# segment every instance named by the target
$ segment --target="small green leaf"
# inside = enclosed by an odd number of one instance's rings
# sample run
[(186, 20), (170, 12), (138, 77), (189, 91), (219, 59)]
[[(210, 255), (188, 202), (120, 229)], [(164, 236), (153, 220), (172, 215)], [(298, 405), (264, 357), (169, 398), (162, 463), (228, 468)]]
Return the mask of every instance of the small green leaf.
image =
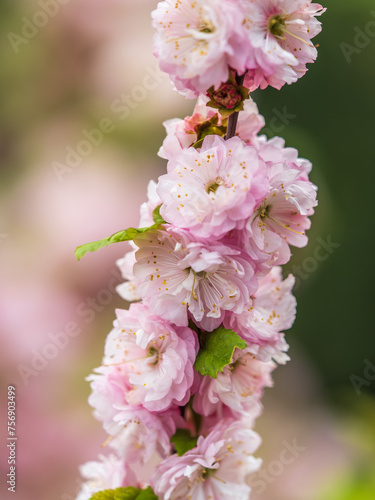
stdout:
[(95, 493), (90, 499), (91, 500), (114, 500), (115, 498), (115, 490), (106, 490)]
[(217, 373), (223, 371), (224, 367), (231, 363), (235, 348), (244, 349), (247, 345), (245, 341), (238, 336), (234, 331), (220, 327), (211, 332), (201, 334), (200, 339), (201, 346), (196, 359), (194, 367), (196, 371), (203, 375), (209, 375), (210, 377), (217, 378)]
[(178, 456), (182, 456), (188, 451), (192, 449), (196, 446), (198, 437), (193, 437), (188, 429), (178, 429), (175, 434), (171, 437), (170, 441), (175, 447)]
[(114, 243), (132, 240), (138, 236), (147, 232), (151, 230), (159, 228), (160, 224), (158, 223), (146, 228), (129, 228), (125, 230), (119, 232), (107, 238), (97, 241), (89, 243), (83, 245), (78, 247), (75, 251), (75, 255), (78, 261), (81, 260), (84, 255), (89, 252), (94, 252), (101, 248), (108, 246)]
[(137, 500), (141, 491), (139, 488), (129, 487), (125, 487), (127, 488), (116, 488), (115, 493), (114, 500)]
[(166, 222), (162, 217), (160, 214), (160, 209), (162, 205), (160, 205), (154, 209), (153, 214), (153, 219), (156, 225), (157, 224), (165, 224)]
[(125, 488), (121, 487), (113, 490), (106, 490), (96, 493), (92, 496), (90, 500), (158, 500), (158, 498), (153, 491), (151, 487), (149, 487), (144, 490), (138, 488), (132, 487), (127, 487)]
[(158, 500), (158, 498), (150, 486), (144, 490), (142, 490), (139, 494), (137, 498), (137, 500)]

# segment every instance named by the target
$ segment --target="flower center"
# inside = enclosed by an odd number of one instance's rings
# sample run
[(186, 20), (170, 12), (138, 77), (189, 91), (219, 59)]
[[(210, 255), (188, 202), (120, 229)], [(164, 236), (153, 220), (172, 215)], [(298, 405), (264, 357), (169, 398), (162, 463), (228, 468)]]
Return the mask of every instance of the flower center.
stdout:
[(155, 358), (153, 362), (151, 362), (151, 365), (155, 366), (158, 364), (159, 360), (160, 353), (159, 352), (156, 348), (152, 346), (152, 347), (149, 348), (148, 353), (148, 357), (153, 357)]
[(216, 471), (216, 469), (212, 469), (206, 468), (202, 470), (202, 474), (201, 479), (203, 483), (208, 477), (209, 477), (213, 475)]
[(269, 214), (271, 206), (270, 205), (266, 205), (266, 206), (261, 207), (258, 209), (258, 213), (262, 220), (263, 219), (269, 217)]
[(217, 190), (219, 186), (224, 185), (224, 181), (222, 178), (218, 177), (214, 180), (214, 181), (206, 185), (206, 191), (209, 195), (210, 192), (216, 193)]
[(211, 33), (215, 32), (215, 28), (211, 21), (206, 19), (202, 19), (198, 27), (198, 31), (202, 33)]
[(281, 38), (286, 30), (286, 26), (285, 19), (283, 16), (279, 15), (274, 15), (269, 18), (268, 25), (268, 30), (273, 36)]

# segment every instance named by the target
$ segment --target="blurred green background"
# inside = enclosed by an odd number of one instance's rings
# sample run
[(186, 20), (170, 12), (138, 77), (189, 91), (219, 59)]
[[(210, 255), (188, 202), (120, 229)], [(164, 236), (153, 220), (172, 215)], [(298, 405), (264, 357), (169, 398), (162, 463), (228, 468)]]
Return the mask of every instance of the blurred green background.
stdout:
[[(107, 285), (115, 260), (124, 254), (126, 247), (110, 249), (77, 265), (72, 253), (76, 245), (100, 238), (137, 221), (139, 204), (144, 200), (148, 180), (164, 173), (165, 163), (155, 155), (164, 137), (163, 120), (190, 114), (194, 104), (173, 92), (167, 78), (152, 76), (157, 85), (124, 117), (112, 107), (122, 93), (129, 95), (147, 74), (156, 75), (156, 64), (151, 55), (152, 33), (149, 15), (156, 2), (123, 0), (70, 0), (32, 37), (13, 50), (8, 33), (21, 35), (24, 18), (31, 19), (41, 8), (37, 1), (3, 0), (0, 6), (1, 43), (0, 48), (0, 154), (1, 164), (0, 239), (1, 273), (0, 295), (4, 300), (0, 325), (5, 347), (0, 381), (5, 385), (19, 378), (18, 364), (30, 362), (30, 349), (44, 344), (48, 332), (63, 328), (67, 321), (76, 319), (77, 304)], [(276, 91), (270, 88), (252, 95), (266, 121), (267, 136), (280, 135), (314, 164), (311, 179), (319, 186), (319, 201), (306, 249), (296, 250), (284, 273), (297, 272), (298, 319), (287, 335), (292, 361), (275, 373), (275, 388), (266, 392), (264, 417), (260, 419), (259, 430), (264, 436), (264, 456), (272, 457), (282, 439), (275, 429), (297, 426), (301, 435), (310, 431), (322, 439), (321, 458), (313, 446), (303, 471), (285, 472), (258, 498), (278, 500), (373, 500), (375, 496), (375, 419), (374, 236), (373, 210), (375, 181), (374, 149), (375, 86), (375, 5), (373, 0), (325, 0), (327, 11), (322, 17), (323, 31), (314, 41), (320, 45), (318, 60), (298, 83)], [(93, 457), (102, 436), (86, 402), (88, 388), (83, 378), (100, 362), (104, 339), (112, 324), (114, 307), (122, 307), (121, 299), (113, 297), (109, 305), (97, 311), (95, 322), (86, 327), (80, 319), (85, 335), (70, 344), (58, 361), (20, 390), (21, 394), (44, 394), (43, 404), (28, 420), (33, 433), (42, 414), (56, 424), (50, 435), (58, 434), (61, 425), (72, 438), (64, 459), (37, 449), (37, 436), (18, 450), (29, 458), (20, 458), (28, 486), (21, 485), (20, 498), (73, 498), (77, 464)], [(64, 163), (67, 145), (74, 147), (84, 138), (81, 131), (95, 129), (103, 118), (110, 118), (114, 128), (82, 163), (59, 179), (53, 166), (57, 162)], [(34, 472), (45, 465), (39, 456), (43, 455), (53, 469), (54, 484), (39, 485)], [(37, 342), (16, 350), (30, 333), (30, 323)], [(42, 386), (42, 376), (54, 381), (55, 386)], [(16, 324), (20, 310), (26, 311), (24, 323)], [(83, 433), (88, 444), (84, 451), (78, 445)], [(314, 482), (304, 489), (304, 482), (309, 473)], [(44, 290), (35, 299), (35, 282)], [(58, 302), (59, 312), (45, 311)], [(325, 477), (318, 464), (326, 460)]]

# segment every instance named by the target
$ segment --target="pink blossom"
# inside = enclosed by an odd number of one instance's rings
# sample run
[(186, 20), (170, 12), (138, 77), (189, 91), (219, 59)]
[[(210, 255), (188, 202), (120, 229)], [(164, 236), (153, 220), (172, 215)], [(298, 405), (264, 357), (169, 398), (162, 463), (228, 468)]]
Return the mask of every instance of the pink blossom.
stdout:
[[(164, 122), (164, 126), (168, 135), (164, 140), (163, 144), (158, 153), (160, 157), (167, 159), (171, 159), (180, 153), (182, 149), (186, 149), (196, 143), (203, 133), (208, 132), (206, 127), (211, 126), (210, 133), (219, 135), (223, 133), (220, 128), (223, 126), (223, 120), (220, 113), (216, 110), (206, 105), (209, 99), (205, 96), (200, 95), (198, 99), (192, 116), (186, 117), (184, 120), (180, 119), (174, 119)], [(264, 119), (259, 113), (256, 103), (251, 98), (244, 100), (244, 108), (239, 115), (237, 131), (237, 134), (246, 144), (251, 145), (256, 141), (257, 134), (265, 124)], [(208, 122), (215, 116), (217, 122), (215, 126)]]
[(202, 238), (219, 238), (236, 227), (243, 227), (245, 220), (252, 215), (254, 209), (269, 192), (269, 187), (264, 163), (254, 147), (245, 145), (237, 136), (226, 141), (220, 137), (211, 135), (205, 138), (199, 152), (194, 148), (183, 150), (168, 162), (168, 173), (160, 177), (157, 191), (163, 203), (160, 213), (165, 220), (181, 228), (188, 228), (195, 235)]
[(156, 31), (154, 42), (154, 54), (159, 60), (160, 68), (169, 74), (179, 90), (190, 89), (192, 97), (205, 92), (212, 86), (218, 87), (222, 83), (227, 81), (229, 74), (229, 66), (242, 73), (244, 72), (245, 53), (242, 49), (246, 41), (246, 33), (239, 29), (243, 21), (243, 17), (236, 4), (232, 1), (210, 0), (197, 0), (193, 2), (189, 0), (167, 0), (159, 3), (156, 10), (152, 13), (153, 25)]
[(156, 450), (162, 456), (168, 455), (170, 448), (170, 438), (175, 432), (177, 426), (185, 426), (176, 406), (164, 411), (152, 413), (141, 406), (131, 405), (127, 402), (127, 394), (132, 388), (129, 383), (126, 369), (123, 364), (113, 366), (104, 366), (96, 369), (96, 374), (90, 376), (92, 393), (89, 398), (89, 404), (95, 408), (94, 416), (103, 423), (103, 427), (110, 434), (109, 445), (114, 449), (130, 463), (135, 462), (146, 463)]
[(263, 362), (255, 359), (252, 353), (247, 349), (244, 350), (236, 349), (231, 363), (224, 368), (223, 372), (218, 372), (217, 378), (207, 377), (209, 376), (201, 377), (201, 382), (198, 390), (194, 397), (193, 404), (193, 409), (198, 413), (207, 416), (213, 414), (218, 411), (220, 407), (224, 405), (230, 408), (235, 416), (247, 416), (254, 406), (258, 404), (263, 394), (263, 387), (272, 387), (271, 371), (277, 366), (272, 362)]
[(167, 457), (171, 450), (170, 438), (176, 433), (176, 427), (184, 427), (184, 422), (177, 407), (171, 408), (163, 412), (155, 413), (149, 411), (141, 407), (134, 407), (126, 405), (119, 409), (114, 419), (119, 428), (119, 432), (109, 442), (109, 446), (117, 451), (128, 463), (138, 463), (143, 464), (148, 462), (155, 452), (162, 457)]
[(163, 144), (158, 153), (160, 157), (168, 160), (174, 156), (180, 153), (182, 149), (186, 149), (193, 145), (198, 139), (198, 132), (202, 124), (206, 122), (215, 116), (217, 116), (218, 126), (220, 126), (222, 122), (221, 116), (216, 110), (205, 105), (209, 100), (206, 96), (200, 95), (195, 106), (192, 116), (189, 116), (184, 119), (171, 119), (163, 123), (167, 133), (167, 135), (163, 142)]
[(82, 484), (82, 488), (77, 497), (76, 500), (89, 500), (96, 492), (108, 489), (114, 489), (119, 487), (138, 486), (138, 481), (134, 473), (124, 461), (123, 459), (113, 454), (112, 454), (107, 457), (99, 454), (99, 461), (95, 461), (87, 462), (79, 468), (82, 476), (86, 481)]
[(309, 181), (307, 173), (311, 170), (311, 164), (306, 160), (296, 158), (297, 152), (291, 148), (283, 148), (283, 141), (278, 138), (267, 141), (262, 137), (258, 143), (259, 154), (267, 165), (267, 175), (271, 188), (269, 193), (260, 204), (249, 219), (246, 226), (250, 242), (247, 249), (256, 253), (254, 246), (261, 252), (269, 254), (275, 264), (285, 264), (290, 258), (290, 252), (289, 245), (300, 247), (306, 246), (308, 239), (304, 231), (310, 228), (311, 223), (308, 217), (314, 213), (314, 208), (317, 204), (316, 195), (317, 187)]
[(245, 85), (252, 91), (259, 87), (263, 89), (270, 85), (279, 89), (286, 83), (293, 83), (307, 72), (306, 64), (314, 62), (317, 56), (317, 50), (311, 41), (321, 30), (321, 23), (314, 17), (321, 15), (326, 9), (310, 0), (255, 0), (250, 2), (246, 0), (239, 0), (240, 4), (244, 10), (245, 22), (242, 27), (247, 30), (249, 45), (247, 52), (246, 66), (248, 70), (245, 79)]
[(250, 295), (257, 289), (257, 282), (250, 259), (239, 249), (213, 241), (209, 243), (197, 241), (186, 231), (169, 228), (165, 230), (156, 230), (139, 237), (134, 242), (140, 247), (136, 254), (136, 263), (134, 267), (134, 273), (140, 284), (139, 293), (150, 308), (164, 318), (180, 326), (186, 326), (190, 317), (204, 330), (211, 331), (220, 325), (226, 310), (241, 313), (250, 299)]
[(227, 315), (224, 321), (225, 326), (234, 330), (247, 342), (249, 351), (262, 361), (268, 361), (273, 358), (280, 363), (285, 363), (289, 358), (285, 353), (288, 347), (281, 332), (291, 327), (294, 321), (296, 313), (296, 301), (291, 292), (294, 284), (294, 278), (291, 274), (283, 281), (282, 276), (282, 269), (278, 267), (273, 267), (270, 272), (259, 281), (259, 287), (253, 296), (248, 308), (244, 308), (244, 313)]
[(129, 310), (117, 310), (117, 320), (114, 324), (114, 328), (107, 338), (105, 350), (105, 364), (117, 366), (126, 365), (125, 372), (130, 389), (126, 391), (125, 398), (128, 403), (134, 405), (140, 405), (151, 411), (162, 411), (174, 404), (185, 405), (190, 397), (190, 389), (194, 380), (194, 372), (193, 368), (198, 348), (198, 343), (195, 332), (186, 327), (177, 327), (156, 316), (144, 304), (132, 304)]
[(91, 389), (91, 393), (88, 399), (89, 403), (94, 409), (94, 415), (99, 421), (103, 422), (104, 429), (111, 435), (116, 435), (120, 430), (119, 426), (113, 421), (118, 412), (118, 407), (126, 404), (126, 393), (131, 390), (131, 385), (129, 384), (126, 365), (120, 365), (114, 366), (110, 365), (100, 367), (95, 369), (95, 373), (90, 375), (87, 379), (90, 383)]
[(258, 470), (261, 465), (261, 460), (255, 458), (251, 455), (258, 447), (260, 443), (260, 437), (240, 421), (224, 420), (214, 428), (207, 437), (200, 436), (196, 447), (179, 457), (174, 455), (162, 461), (157, 468), (151, 482), (157, 495), (165, 500), (184, 500), (190, 498), (196, 500), (227, 500), (232, 497), (238, 500), (248, 500), (251, 489), (246, 481), (247, 475)]

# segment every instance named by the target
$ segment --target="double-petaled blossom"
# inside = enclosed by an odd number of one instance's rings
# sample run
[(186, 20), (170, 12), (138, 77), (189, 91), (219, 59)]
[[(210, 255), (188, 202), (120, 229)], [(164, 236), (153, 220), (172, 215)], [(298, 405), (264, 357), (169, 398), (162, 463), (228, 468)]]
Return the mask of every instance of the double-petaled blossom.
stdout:
[(165, 458), (171, 450), (170, 438), (175, 432), (176, 426), (180, 427), (184, 425), (183, 421), (177, 407), (173, 407), (161, 412), (150, 412), (141, 406), (132, 405), (127, 402), (126, 395), (132, 388), (129, 384), (127, 375), (122, 365), (117, 366), (107, 366), (96, 369), (96, 373), (90, 376), (92, 393), (89, 398), (89, 403), (95, 410), (94, 415), (99, 421), (103, 422), (103, 426), (110, 436), (109, 446), (114, 449), (129, 463), (146, 463), (156, 451)]
[(245, 0), (238, 0), (239, 4), (243, 10), (244, 14), (243, 28), (247, 31), (249, 44), (247, 51), (245, 84), (251, 91), (261, 86), (262, 90), (269, 85), (279, 89), (286, 83), (291, 84), (307, 72), (306, 64), (314, 62), (317, 56), (317, 50), (311, 41), (321, 30), (321, 23), (315, 18), (325, 11), (322, 6), (309, 0), (255, 0), (251, 1)]
[(309, 218), (314, 212), (314, 208), (317, 204), (316, 195), (317, 187), (307, 178), (311, 168), (311, 163), (306, 160), (298, 158), (298, 152), (292, 148), (284, 148), (284, 141), (277, 138), (268, 141), (262, 136), (259, 141), (258, 146), (259, 154), (267, 165), (267, 175), (270, 186), (270, 191), (249, 219), (246, 226), (247, 236), (243, 233), (244, 238), (248, 236), (248, 251), (251, 253), (257, 250), (271, 256), (273, 264), (284, 264), (290, 260), (290, 252), (289, 245), (300, 247), (306, 246), (308, 239), (304, 232), (310, 228), (311, 223)]
[[(163, 411), (176, 404), (182, 405), (186, 404), (190, 397), (190, 392), (194, 379), (194, 372), (193, 368), (198, 348), (198, 343), (195, 332), (186, 327), (177, 327), (153, 313), (143, 304), (132, 304), (129, 310), (117, 310), (117, 319), (114, 324), (114, 328), (107, 337), (102, 370), (109, 370), (108, 376), (122, 379), (115, 382), (121, 393), (116, 390), (116, 397), (115, 405), (119, 405), (117, 397), (123, 397), (125, 402), (134, 406), (142, 406), (150, 411)], [(113, 373), (113, 367), (119, 370)]]
[(156, 30), (154, 45), (154, 55), (158, 58), (161, 69), (169, 74), (179, 90), (190, 90), (192, 97), (204, 92), (212, 86), (216, 87), (228, 79), (230, 66), (241, 72), (245, 70), (244, 62), (245, 58), (243, 47), (246, 42), (246, 34), (239, 28), (243, 20), (242, 14), (235, 2), (218, 0), (166, 0), (159, 3), (156, 10), (152, 13), (153, 25)]
[(125, 396), (128, 403), (134, 405), (140, 405), (151, 411), (162, 411), (174, 404), (183, 406), (190, 399), (190, 389), (193, 385), (194, 377), (193, 367), (198, 349), (198, 343), (195, 332), (187, 327), (177, 327), (153, 313), (143, 304), (132, 304), (129, 310), (117, 310), (117, 320), (114, 324), (114, 328), (107, 338), (106, 343), (104, 360), (106, 365), (125, 365), (128, 381), (131, 387)]
[(193, 407), (196, 412), (203, 415), (208, 416), (218, 412), (223, 405), (228, 406), (236, 417), (247, 416), (260, 401), (263, 394), (263, 388), (272, 386), (271, 371), (277, 366), (272, 362), (263, 362), (256, 359), (249, 349), (242, 350), (236, 349), (230, 364), (223, 368), (223, 372), (218, 372), (217, 378), (207, 377), (201, 377), (199, 388), (194, 397), (193, 403)]
[(260, 439), (258, 435), (247, 427), (242, 421), (224, 420), (217, 425), (206, 437), (200, 436), (196, 447), (181, 456), (173, 455), (161, 462), (157, 468), (151, 482), (157, 495), (165, 500), (184, 500), (188, 499), (197, 500), (227, 500), (231, 498), (238, 500), (248, 500), (251, 489), (246, 480), (247, 476), (260, 468), (262, 461), (253, 456), (260, 443)]
[(221, 324), (226, 311), (232, 311), (240, 314), (257, 288), (257, 281), (255, 277), (252, 262), (244, 252), (237, 248), (214, 241), (208, 242), (197, 241), (188, 231), (169, 228), (165, 230), (154, 230), (134, 239), (139, 249), (136, 253), (136, 263), (134, 267), (134, 274), (139, 283), (138, 292), (150, 309), (162, 317), (180, 326), (186, 326), (190, 318), (204, 330), (211, 331)]
[(171, 451), (170, 439), (175, 433), (177, 427), (183, 427), (185, 424), (178, 407), (171, 408), (162, 412), (151, 412), (142, 407), (136, 407), (128, 405), (124, 405), (117, 413), (114, 420), (118, 428), (117, 434), (110, 439), (109, 446), (114, 449), (123, 457), (126, 462), (146, 464), (156, 452), (161, 457), (166, 457)]
[(234, 330), (247, 342), (248, 350), (259, 360), (267, 362), (273, 359), (279, 363), (284, 363), (289, 359), (285, 352), (289, 349), (285, 341), (282, 332), (290, 328), (294, 321), (296, 313), (296, 300), (292, 293), (292, 289), (295, 281), (293, 276), (289, 275), (284, 281), (282, 277), (282, 271), (280, 267), (273, 267), (268, 274), (259, 280), (259, 288), (252, 297), (251, 301), (241, 314), (235, 315), (227, 315), (224, 321), (225, 326)]
[(156, 30), (154, 46), (154, 54), (158, 58), (161, 69), (169, 74), (179, 91), (184, 92), (189, 97), (194, 97), (213, 86), (217, 88), (228, 80), (229, 72), (233, 70), (240, 75), (245, 74), (245, 85), (252, 91), (258, 87), (264, 88), (270, 85), (279, 89), (286, 83), (291, 84), (307, 72), (306, 64), (314, 62), (317, 56), (317, 49), (311, 41), (321, 30), (321, 23), (315, 18), (325, 11), (322, 6), (309, 0), (191, 0), (167, 0), (159, 3), (157, 8), (153, 13), (153, 25)]
[(188, 228), (191, 233), (200, 238), (219, 238), (236, 227), (243, 228), (246, 219), (252, 215), (255, 208), (269, 192), (269, 185), (266, 172), (266, 166), (254, 147), (245, 145), (237, 136), (226, 141), (220, 137), (215, 135), (206, 137), (199, 151), (192, 147), (181, 152), (168, 161), (168, 173), (160, 177), (157, 192), (163, 204), (160, 213), (166, 221), (180, 228)]

